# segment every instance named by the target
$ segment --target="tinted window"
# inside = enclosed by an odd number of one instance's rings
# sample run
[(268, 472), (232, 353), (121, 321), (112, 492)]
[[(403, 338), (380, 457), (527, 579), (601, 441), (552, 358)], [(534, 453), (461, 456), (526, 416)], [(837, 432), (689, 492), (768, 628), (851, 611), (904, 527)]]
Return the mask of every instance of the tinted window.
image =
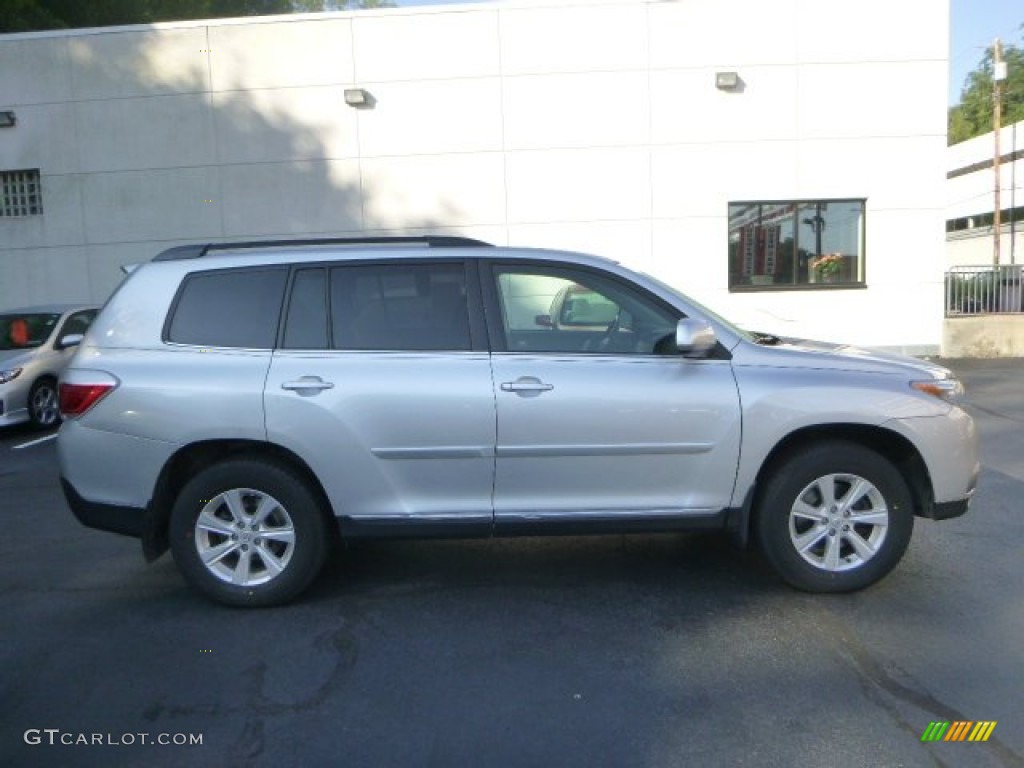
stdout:
[(331, 270), (331, 310), (334, 348), (362, 350), (470, 350), (470, 339), (464, 267), (460, 264), (404, 264), (336, 267)]
[(324, 349), (328, 348), (327, 327), (326, 279), (325, 269), (305, 269), (297, 271), (292, 287), (288, 308), (283, 347), (293, 349)]
[(175, 307), (168, 333), (168, 340), (179, 343), (206, 346), (269, 349), (274, 346), (280, 311), (288, 270), (281, 268), (236, 270), (196, 274), (186, 279)]

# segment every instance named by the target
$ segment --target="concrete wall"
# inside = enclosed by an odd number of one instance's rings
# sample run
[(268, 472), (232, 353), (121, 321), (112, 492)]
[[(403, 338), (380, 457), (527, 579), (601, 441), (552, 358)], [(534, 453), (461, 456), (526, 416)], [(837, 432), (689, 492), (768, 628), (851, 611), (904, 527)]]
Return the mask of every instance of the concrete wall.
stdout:
[[(941, 338), (948, 3), (934, 0), (734, 0), (558, 2), (554, 0), (176, 24), (89, 31), (0, 36), (0, 108), (18, 111), (18, 127), (0, 131), (0, 168), (42, 168), (45, 215), (0, 222), (0, 307), (46, 300), (101, 299), (118, 283), (118, 264), (146, 259), (162, 248), (181, 242), (286, 235), (447, 231), (505, 244), (565, 247), (601, 253), (655, 274), (746, 325), (776, 333), (934, 351)], [(866, 197), (866, 289), (729, 294), (727, 282), (728, 201)], [(367, 88), (378, 100), (373, 110), (353, 110), (342, 102), (345, 87)], [(738, 71), (745, 85), (740, 93), (718, 91), (713, 82), (718, 70)]]
[(961, 358), (1024, 357), (1024, 315), (987, 315), (945, 319), (942, 352), (944, 357)]

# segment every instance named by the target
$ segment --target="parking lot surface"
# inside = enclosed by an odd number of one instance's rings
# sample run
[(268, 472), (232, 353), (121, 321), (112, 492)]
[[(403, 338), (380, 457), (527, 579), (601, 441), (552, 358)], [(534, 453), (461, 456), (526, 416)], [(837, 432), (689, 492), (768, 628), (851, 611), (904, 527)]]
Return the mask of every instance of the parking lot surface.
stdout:
[[(260, 611), (231, 610), (209, 603), (187, 588), (168, 556), (146, 566), (137, 541), (82, 528), (59, 495), (54, 442), (21, 428), (0, 432), (0, 592), (4, 617), (0, 655), (0, 765), (243, 766), (300, 765), (403, 766), (1024, 766), (1024, 570), (1021, 558), (1024, 518), (1024, 360), (948, 361), (962, 375), (982, 437), (983, 475), (972, 509), (963, 518), (937, 523), (918, 519), (908, 555), (890, 577), (866, 592), (839, 596), (805, 595), (783, 586), (754, 553), (737, 551), (726, 539), (713, 536), (617, 536), (479, 541), (361, 542), (337, 553), (311, 592), (294, 606)], [(987, 742), (921, 742), (922, 733), (934, 721), (996, 721)]]

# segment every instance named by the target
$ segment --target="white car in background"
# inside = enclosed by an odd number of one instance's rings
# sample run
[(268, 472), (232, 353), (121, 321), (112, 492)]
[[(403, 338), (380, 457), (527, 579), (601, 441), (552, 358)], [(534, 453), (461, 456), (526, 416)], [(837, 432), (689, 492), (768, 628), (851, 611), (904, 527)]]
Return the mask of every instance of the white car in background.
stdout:
[(0, 427), (27, 421), (40, 428), (55, 426), (60, 420), (57, 384), (59, 376), (71, 359), (74, 348), (99, 310), (95, 307), (76, 305), (47, 305), (0, 312)]

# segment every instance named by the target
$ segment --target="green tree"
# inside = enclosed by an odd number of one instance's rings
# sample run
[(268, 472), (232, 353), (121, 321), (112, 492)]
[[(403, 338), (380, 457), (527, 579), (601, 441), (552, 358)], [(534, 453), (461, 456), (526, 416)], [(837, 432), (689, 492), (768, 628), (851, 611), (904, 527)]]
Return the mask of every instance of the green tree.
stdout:
[[(990, 48), (984, 55), (977, 67), (969, 73), (962, 90), (960, 103), (948, 110), (948, 144), (954, 144), (993, 131), (993, 53)], [(1007, 65), (1007, 78), (1003, 84), (1002, 123), (1005, 125), (1024, 120), (1024, 49), (1013, 45), (1006, 45), (1003, 51), (1003, 58)]]
[(82, 0), (0, 0), (0, 33), (7, 33), (50, 29), (96, 27), (209, 18), (236, 17), (330, 10), (393, 7), (394, 3), (384, 0), (231, 0), (93, 0), (89, 2)]

